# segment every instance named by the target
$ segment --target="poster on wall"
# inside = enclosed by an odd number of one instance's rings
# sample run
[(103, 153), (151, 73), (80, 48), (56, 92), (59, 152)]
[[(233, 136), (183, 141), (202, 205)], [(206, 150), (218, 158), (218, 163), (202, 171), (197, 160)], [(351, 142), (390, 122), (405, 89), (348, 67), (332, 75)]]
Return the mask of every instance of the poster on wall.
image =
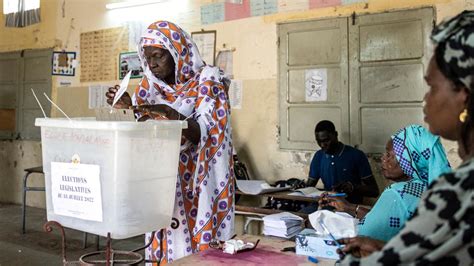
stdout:
[(129, 78), (141, 78), (143, 75), (143, 70), (141, 66), (140, 60), (137, 52), (126, 52), (124, 53), (120, 53), (119, 58), (119, 79), (123, 79), (130, 70), (131, 72), (131, 77)]
[(231, 82), (228, 93), (231, 106), (234, 109), (242, 109), (242, 102), (243, 88), (243, 84), (242, 80), (231, 80)]
[(197, 32), (192, 32), (191, 35), (193, 40), (196, 44), (200, 54), (202, 58), (206, 63), (207, 64), (211, 65), (215, 65), (216, 45), (216, 31), (199, 31)]
[(110, 106), (106, 101), (107, 99), (106, 94), (110, 85), (103, 85), (99, 84), (97, 85), (90, 85), (89, 88), (89, 94), (88, 105), (89, 109), (105, 108)]
[(76, 58), (76, 52), (53, 52), (52, 63), (52, 75), (69, 76), (75, 76)]
[(80, 33), (80, 49), (81, 61), (80, 82), (91, 82), (116, 80), (120, 72), (117, 72), (118, 59), (117, 55), (124, 51), (129, 51), (128, 29), (125, 27), (115, 27), (106, 29)]
[(305, 71), (305, 90), (306, 88), (305, 98), (306, 102), (327, 101), (327, 69), (309, 69)]

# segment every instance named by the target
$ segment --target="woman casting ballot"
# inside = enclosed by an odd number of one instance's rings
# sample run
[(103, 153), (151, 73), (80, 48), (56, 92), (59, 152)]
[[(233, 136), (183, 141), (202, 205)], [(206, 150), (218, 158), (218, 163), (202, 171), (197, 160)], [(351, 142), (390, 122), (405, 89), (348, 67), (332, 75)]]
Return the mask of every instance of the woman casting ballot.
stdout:
[[(165, 21), (157, 21), (149, 26), (143, 34), (138, 44), (138, 51), (144, 75), (131, 98), (126, 92), (114, 106), (116, 108), (130, 108), (131, 106), (138, 111), (138, 121), (153, 119), (187, 120), (189, 128), (182, 131), (184, 137), (181, 147), (173, 222), (162, 234), (158, 230), (154, 235), (147, 233), (146, 240), (153, 238), (153, 242), (146, 252), (146, 259), (167, 263), (209, 247), (209, 242), (214, 239), (229, 240), (234, 233), (234, 195), (232, 163), (232, 144), (229, 101), (225, 91), (228, 81), (218, 68), (206, 65), (201, 58), (196, 46), (188, 34), (175, 24)], [(108, 88), (107, 101), (110, 105), (119, 87)], [(160, 193), (160, 188), (156, 187), (156, 193)]]

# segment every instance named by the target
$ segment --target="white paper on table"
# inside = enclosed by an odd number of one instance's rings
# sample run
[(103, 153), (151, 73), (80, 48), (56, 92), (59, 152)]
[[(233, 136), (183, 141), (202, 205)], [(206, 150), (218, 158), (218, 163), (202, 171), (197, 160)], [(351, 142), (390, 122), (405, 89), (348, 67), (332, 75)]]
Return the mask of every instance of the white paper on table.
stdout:
[(263, 221), (266, 223), (277, 222), (285, 222), (296, 221), (300, 221), (300, 222), (304, 220), (302, 217), (296, 215), (289, 212), (282, 212), (280, 213), (273, 214), (269, 215), (265, 215), (267, 216), (263, 217)]
[(263, 217), (264, 224), (264, 228), (263, 232), (265, 235), (269, 235), (287, 238), (289, 238), (295, 235), (302, 230), (302, 226), (304, 219), (298, 216), (288, 212), (284, 212), (280, 213), (274, 214)]
[(327, 231), (323, 229), (319, 223), (320, 219), (325, 224), (328, 230), (333, 236), (337, 238), (348, 237), (353, 237), (357, 235), (357, 228), (358, 220), (353, 217), (347, 213), (341, 212), (333, 212), (326, 210), (319, 210), (309, 215), (308, 217), (311, 224), (318, 234), (323, 235), (327, 235)]
[(260, 180), (236, 180), (238, 189), (245, 193), (246, 194), (252, 195), (256, 195), (266, 193), (280, 191), (288, 190), (292, 187), (274, 187), (270, 186), (267, 182)]
[(100, 178), (100, 165), (81, 164), (69, 163), (51, 162), (51, 195), (54, 213), (60, 215), (101, 222), (103, 221), (102, 200)]
[(255, 244), (253, 243), (247, 242), (246, 244), (244, 241), (236, 239), (232, 239), (225, 241), (225, 243), (223, 245), (223, 252), (229, 254), (235, 254), (239, 251), (247, 249), (251, 249), (255, 247)]
[(293, 192), (288, 194), (289, 195), (302, 196), (307, 197), (311, 197), (316, 198), (322, 196), (320, 195), (326, 191), (324, 191), (320, 190), (315, 187), (306, 187), (304, 188), (297, 189)]
[(131, 75), (131, 71), (129, 71), (126, 75), (122, 81), (120, 85), (120, 89), (116, 92), (112, 105), (111, 106), (111, 109), (123, 95), (126, 91), (127, 90)]
[(263, 232), (264, 235), (271, 236), (275, 236), (285, 238), (287, 239), (291, 238), (299, 233), (303, 228), (302, 228), (300, 224), (299, 226), (294, 226), (290, 228), (284, 229), (285, 228), (280, 228), (264, 227)]

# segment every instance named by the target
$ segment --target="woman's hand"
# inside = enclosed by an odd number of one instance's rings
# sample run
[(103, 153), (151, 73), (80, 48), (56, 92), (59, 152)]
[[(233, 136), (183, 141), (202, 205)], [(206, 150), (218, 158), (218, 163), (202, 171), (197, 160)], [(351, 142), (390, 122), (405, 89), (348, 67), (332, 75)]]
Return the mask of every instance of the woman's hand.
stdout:
[(373, 239), (366, 237), (358, 236), (360, 237), (348, 238), (343, 238), (338, 240), (339, 243), (345, 245), (342, 250), (338, 250), (338, 254), (351, 254), (356, 257), (364, 257), (368, 256), (374, 252), (381, 250), (385, 244), (385, 242), (378, 240)]
[(322, 192), (320, 199), (318, 200), (319, 206), (324, 207), (330, 206), (334, 208), (336, 211), (345, 212), (350, 213), (348, 214), (354, 215), (356, 205), (354, 204), (349, 203), (345, 198), (341, 197), (334, 197), (330, 196), (331, 194), (332, 193), (325, 192), (323, 194)]
[[(131, 105), (132, 107), (132, 101), (130, 96), (126, 91), (122, 96), (116, 103), (113, 108), (122, 109), (128, 109)], [(112, 105), (115, 95), (120, 88), (119, 84), (114, 86), (115, 87), (109, 87), (108, 91), (106, 94), (107, 100), (108, 105)]]
[(163, 104), (157, 104), (153, 105), (144, 105), (136, 106), (135, 108), (136, 110), (154, 118), (173, 120), (180, 120), (185, 116), (183, 116), (178, 112), (172, 108), (167, 105)]
[(356, 205), (354, 204), (349, 203), (345, 198), (341, 197), (327, 197), (326, 204), (327, 206), (331, 206), (335, 208), (336, 211), (342, 212), (346, 212), (352, 215), (355, 211)]

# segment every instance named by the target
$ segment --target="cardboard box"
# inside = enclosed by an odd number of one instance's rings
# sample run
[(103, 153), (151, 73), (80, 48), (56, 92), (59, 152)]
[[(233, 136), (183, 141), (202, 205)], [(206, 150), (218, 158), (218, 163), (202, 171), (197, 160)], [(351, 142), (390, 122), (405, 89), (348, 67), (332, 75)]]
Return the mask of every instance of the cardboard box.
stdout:
[(337, 247), (336, 243), (328, 236), (324, 236), (316, 234), (316, 231), (312, 229), (304, 229), (295, 237), (296, 251), (296, 255), (303, 255), (324, 258), (335, 259), (339, 259), (339, 256), (336, 251)]

